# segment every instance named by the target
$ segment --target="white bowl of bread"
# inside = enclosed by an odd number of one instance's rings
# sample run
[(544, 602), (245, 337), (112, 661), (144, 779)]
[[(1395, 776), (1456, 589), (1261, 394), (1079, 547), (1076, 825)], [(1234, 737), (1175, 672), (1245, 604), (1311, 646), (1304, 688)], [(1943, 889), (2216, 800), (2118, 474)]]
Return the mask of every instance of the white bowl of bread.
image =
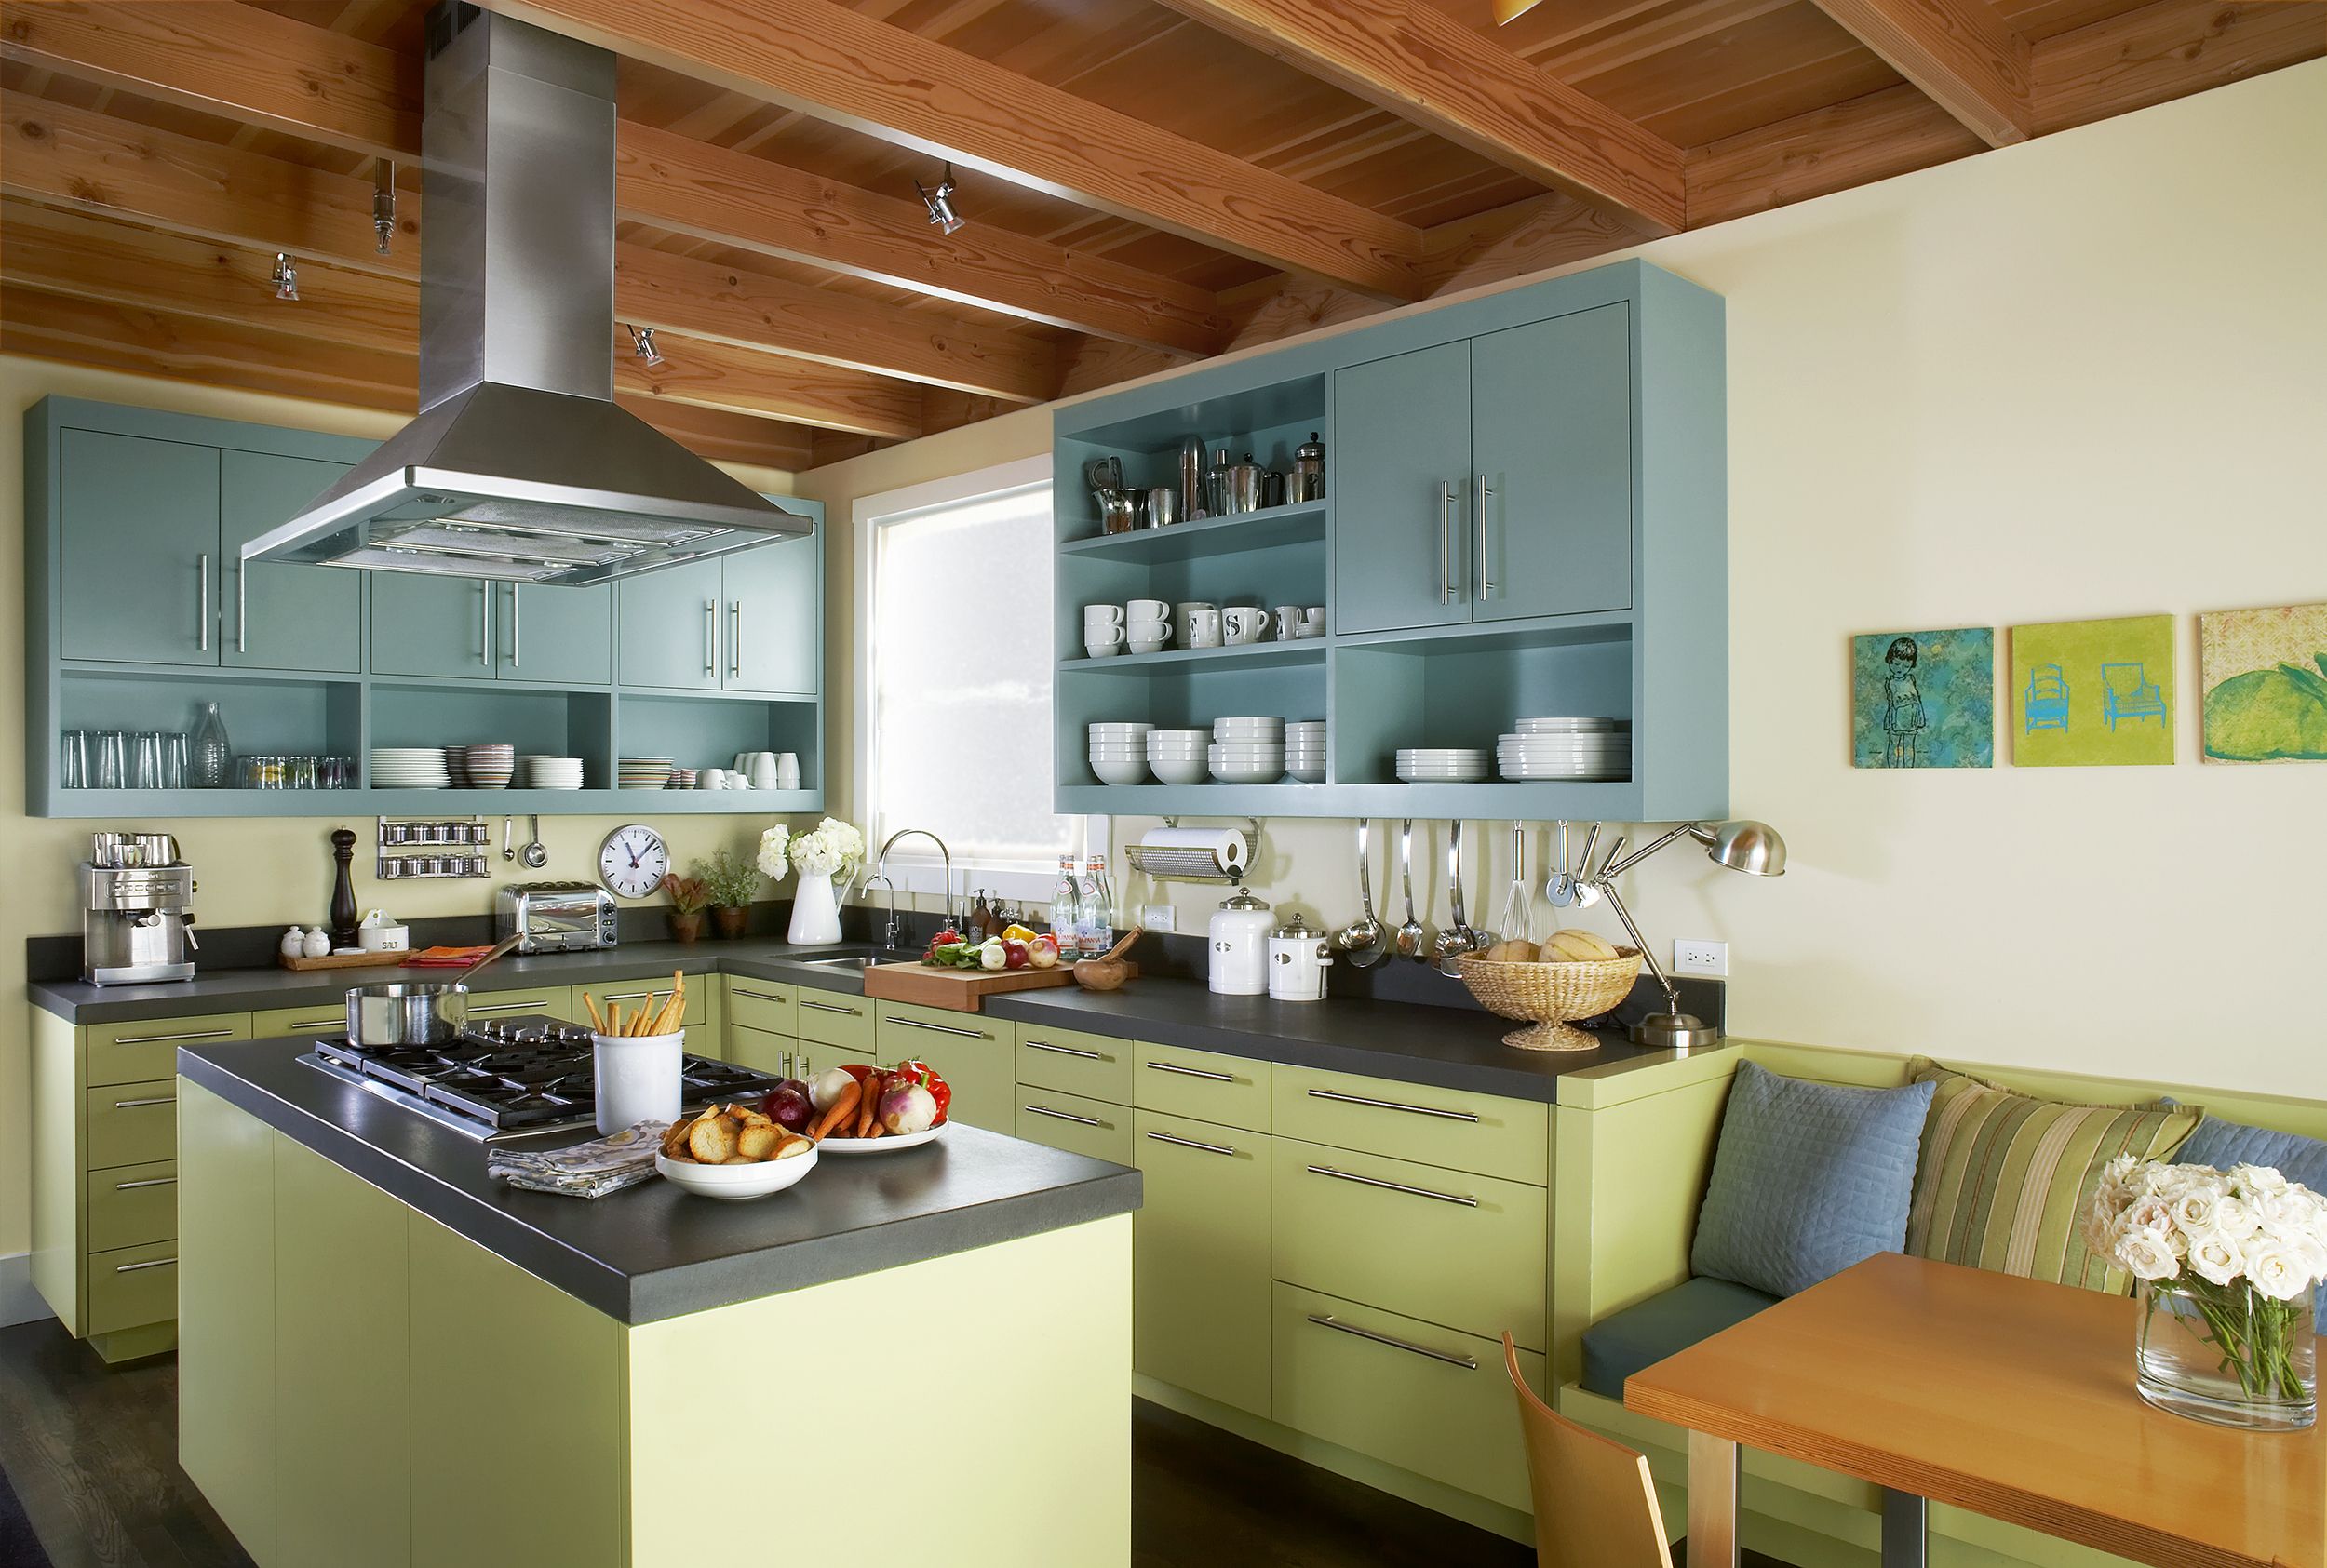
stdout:
[(693, 1118), (683, 1118), (666, 1132), (656, 1161), (657, 1173), (690, 1194), (722, 1199), (746, 1199), (781, 1191), (801, 1180), (817, 1162), (817, 1148), (814, 1140), (784, 1129), (762, 1112), (733, 1104), (708, 1107)]
[(1590, 932), (1565, 928), (1540, 945), (1521, 939), (1500, 942), (1480, 954), (1449, 959), (1446, 967), (1459, 976), (1480, 1004), (1497, 1016), (1531, 1023), (1532, 1026), (1504, 1036), (1504, 1042), (1516, 1048), (1541, 1051), (1597, 1050), (1602, 1042), (1596, 1036), (1569, 1026), (1573, 1021), (1596, 1017), (1613, 1009), (1628, 996), (1640, 970), (1641, 955), (1637, 948), (1616, 946)]

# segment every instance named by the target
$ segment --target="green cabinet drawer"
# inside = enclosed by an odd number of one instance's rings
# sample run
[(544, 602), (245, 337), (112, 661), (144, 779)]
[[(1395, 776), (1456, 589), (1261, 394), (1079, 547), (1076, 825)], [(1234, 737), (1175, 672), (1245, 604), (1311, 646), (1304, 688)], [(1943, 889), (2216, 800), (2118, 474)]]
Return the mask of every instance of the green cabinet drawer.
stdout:
[(1021, 1139), (1123, 1165), (1134, 1164), (1132, 1112), (1121, 1105), (1021, 1084), (1016, 1098), (1015, 1133)]
[(726, 1017), (730, 1024), (790, 1038), (797, 1033), (799, 990), (794, 986), (755, 979), (730, 977), (726, 979)]
[(1494, 1338), (1507, 1330), (1523, 1347), (1540, 1350), (1546, 1346), (1547, 1194), (1540, 1187), (1279, 1137), (1275, 1142), (1271, 1199), (1276, 1221), (1271, 1265), (1276, 1279)]
[(147, 1081), (96, 1087), (86, 1091), (85, 1132), (86, 1169), (96, 1171), (175, 1159), (176, 1079), (164, 1078)]
[(343, 1035), (347, 1031), (343, 998), (334, 998), (303, 1007), (277, 1009), (253, 1013), (250, 1021), (251, 1038), (257, 1039), (289, 1037), (317, 1037), (325, 1035)]
[[(586, 1021), (590, 1015), (585, 998), (596, 998), (601, 1012), (617, 1005), (625, 1018), (664, 1006), (673, 995), (672, 985), (636, 980), (572, 987), (567, 1016)], [(707, 1017), (707, 993), (716, 982), (706, 977), (690, 977), (680, 1019), (682, 1028), (705, 1025)]]
[[(1529, 1504), (1522, 1445), (1499, 1341), (1468, 1335), (1281, 1283), (1274, 1292), (1271, 1417), (1273, 1421), (1470, 1493), (1524, 1510)], [(1522, 1375), (1540, 1393), (1546, 1372), (1544, 1357), (1521, 1350)]]
[(90, 1253), (88, 1260), (88, 1309), (84, 1332), (92, 1337), (122, 1330), (173, 1320), (177, 1312), (177, 1242), (172, 1240)]
[(1133, 1058), (1137, 1048), (1130, 1041), (1111, 1037), (1053, 1028), (1021, 1022), (1013, 1025), (1016, 1081), (1123, 1105), (1132, 1102)]
[(1273, 1130), (1281, 1135), (1541, 1186), (1549, 1184), (1549, 1108), (1539, 1103), (1281, 1065), (1273, 1076)]
[(792, 1037), (732, 1023), (727, 1025), (724, 1050), (715, 1053), (724, 1060), (762, 1072), (794, 1077), (800, 1045)]
[(1135, 1218), (1134, 1366), (1142, 1374), (1265, 1417), (1271, 1413), (1270, 1138), (1216, 1125), (1142, 1111), (1137, 1114), (1136, 1162), (1143, 1173), (1143, 1202)]
[(794, 1042), (796, 1076), (812, 1079), (822, 1072), (847, 1063), (872, 1064), (873, 1057), (869, 1048), (861, 1049), (817, 1040), (802, 1039)]
[(179, 1046), (252, 1039), (250, 1014), (228, 1013), (87, 1025), (87, 1065), (85, 1081), (90, 1085), (128, 1083), (175, 1077), (176, 1054)]
[(1007, 1134), (1015, 1129), (1015, 1073), (1006, 1025), (981, 1015), (882, 1000), (877, 1004), (876, 1055), (885, 1065), (909, 1058), (923, 1059), (953, 1088), (953, 1098), (950, 1118)]
[(525, 1015), (540, 1015), (572, 1023), (578, 1016), (572, 1004), (572, 990), (565, 985), (549, 986), (530, 986), (480, 993), (471, 998), (467, 1011), (470, 1020), (482, 1021)]
[(873, 1004), (865, 998), (847, 993), (803, 986), (798, 989), (795, 1036), (804, 1041), (818, 1041), (869, 1055), (876, 1045)]
[(1269, 1062), (1143, 1043), (1134, 1045), (1133, 1103), (1140, 1108), (1264, 1132), (1271, 1130), (1270, 1091), (1273, 1066)]
[(95, 1172), (87, 1175), (87, 1247), (94, 1253), (169, 1240), (177, 1235), (177, 1177), (174, 1159)]

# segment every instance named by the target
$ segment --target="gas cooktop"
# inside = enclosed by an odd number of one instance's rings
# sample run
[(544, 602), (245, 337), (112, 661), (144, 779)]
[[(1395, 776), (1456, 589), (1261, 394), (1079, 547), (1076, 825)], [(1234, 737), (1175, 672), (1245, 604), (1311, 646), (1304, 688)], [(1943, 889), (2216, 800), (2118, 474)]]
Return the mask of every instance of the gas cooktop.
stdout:
[[(478, 1140), (505, 1140), (595, 1126), (595, 1061), (590, 1030), (542, 1016), (523, 1016), (479, 1025), (450, 1042), (437, 1046), (390, 1049), (357, 1045), (344, 1038), (321, 1039), (299, 1061), (384, 1097)], [(682, 1097), (690, 1106), (768, 1092), (781, 1080), (773, 1076), (719, 1060), (690, 1054), (681, 1057)]]

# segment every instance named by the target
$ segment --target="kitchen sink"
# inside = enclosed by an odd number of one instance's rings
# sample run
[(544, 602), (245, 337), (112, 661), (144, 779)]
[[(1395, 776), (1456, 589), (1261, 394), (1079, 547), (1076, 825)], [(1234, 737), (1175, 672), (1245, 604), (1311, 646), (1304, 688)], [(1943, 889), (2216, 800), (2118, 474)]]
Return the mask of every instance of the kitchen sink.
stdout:
[(797, 960), (805, 967), (815, 967), (862, 970), (880, 960), (875, 955), (856, 954), (817, 958)]

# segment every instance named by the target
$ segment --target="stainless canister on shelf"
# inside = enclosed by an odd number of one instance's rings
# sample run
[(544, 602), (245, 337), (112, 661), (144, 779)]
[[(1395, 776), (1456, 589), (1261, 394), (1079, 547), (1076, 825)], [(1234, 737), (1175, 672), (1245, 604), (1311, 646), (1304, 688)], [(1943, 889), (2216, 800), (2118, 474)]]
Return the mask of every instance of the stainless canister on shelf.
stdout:
[(1181, 490), (1176, 485), (1150, 488), (1146, 492), (1146, 527), (1162, 528), (1177, 525), (1183, 520)]
[(1255, 462), (1252, 453), (1246, 452), (1243, 461), (1226, 468), (1223, 514), (1238, 514), (1253, 512), (1261, 509), (1263, 476), (1269, 472)]
[(1321, 501), (1325, 497), (1325, 449), (1317, 432), (1312, 432), (1308, 440), (1298, 447), (1286, 500), (1294, 503)]

